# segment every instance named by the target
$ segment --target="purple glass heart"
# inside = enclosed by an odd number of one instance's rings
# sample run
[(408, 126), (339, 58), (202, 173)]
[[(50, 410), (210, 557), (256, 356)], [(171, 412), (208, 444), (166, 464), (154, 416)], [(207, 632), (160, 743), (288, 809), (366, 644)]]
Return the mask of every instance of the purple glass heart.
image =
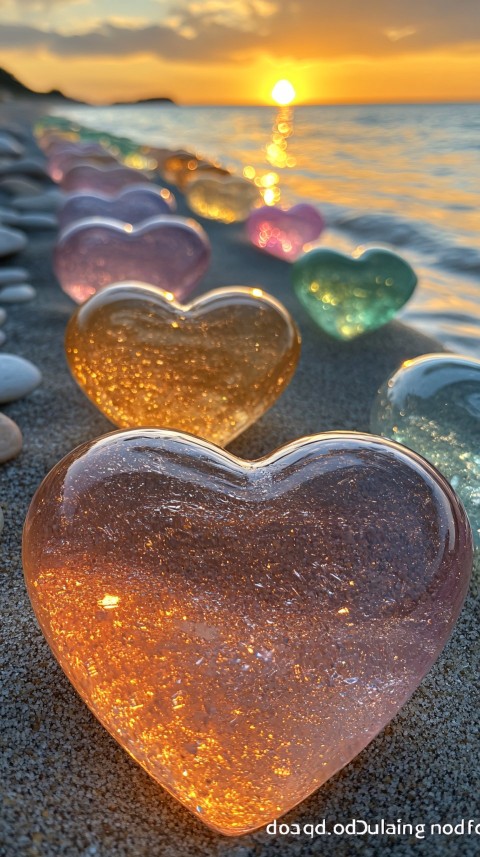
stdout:
[(88, 165), (103, 169), (119, 166), (118, 160), (104, 149), (103, 152), (95, 152), (80, 155), (66, 152), (51, 158), (48, 163), (47, 171), (52, 179), (57, 183), (61, 183), (65, 175), (78, 165)]
[(148, 176), (140, 171), (121, 166), (99, 167), (86, 163), (79, 163), (71, 168), (64, 176), (61, 182), (62, 189), (67, 192), (89, 191), (97, 193), (115, 194), (130, 185), (149, 182)]
[(301, 255), (305, 244), (317, 240), (325, 227), (324, 219), (318, 210), (313, 206), (306, 203), (302, 203), (285, 210), (272, 206), (264, 206), (255, 210), (249, 215), (246, 225), (248, 235), (253, 244), (262, 250), (281, 259), (293, 261)]
[(180, 300), (188, 296), (207, 269), (210, 259), (210, 244), (206, 233), (196, 221), (179, 217), (165, 215), (147, 219), (136, 226), (117, 220), (104, 218), (89, 218), (73, 224), (61, 234), (54, 251), (54, 270), (63, 290), (78, 303), (82, 303), (92, 295), (109, 285), (116, 282), (135, 281), (152, 284), (172, 293)]
[(55, 138), (49, 140), (45, 146), (40, 142), (41, 148), (45, 151), (48, 159), (67, 153), (75, 154), (81, 157), (84, 153), (88, 154), (106, 152), (105, 148), (99, 143), (91, 141), (85, 141), (71, 140), (63, 138)]
[(65, 174), (71, 169), (79, 163), (100, 164), (108, 164), (113, 165), (117, 163), (115, 158), (105, 149), (100, 144), (94, 143), (77, 143), (67, 142), (62, 145), (56, 147), (48, 157), (47, 166), (47, 171), (53, 181), (61, 182)]
[(83, 192), (74, 194), (67, 198), (59, 214), (59, 227), (61, 231), (79, 220), (92, 217), (114, 218), (133, 225), (139, 224), (149, 218), (164, 214), (173, 214), (176, 209), (176, 202), (172, 193), (165, 188), (150, 183), (129, 186), (115, 195), (97, 194), (90, 192)]

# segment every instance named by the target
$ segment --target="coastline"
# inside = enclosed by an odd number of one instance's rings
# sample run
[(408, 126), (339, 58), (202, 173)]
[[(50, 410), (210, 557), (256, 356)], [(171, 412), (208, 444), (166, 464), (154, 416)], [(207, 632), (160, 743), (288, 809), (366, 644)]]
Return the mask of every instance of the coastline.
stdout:
[[(28, 247), (11, 262), (28, 268), (38, 297), (29, 304), (10, 305), (4, 329), (8, 338), (1, 351), (21, 355), (33, 361), (43, 373), (43, 383), (31, 396), (1, 409), (23, 429), (24, 449), (19, 457), (0, 468), (0, 500), (6, 524), (0, 539), (2, 585), (2, 648), (6, 661), (2, 693), (4, 754), (0, 763), (0, 779), (5, 789), (3, 820), (5, 843), (0, 839), (1, 856), (105, 855), (123, 857), (139, 855), (230, 857), (331, 854), (341, 857), (357, 853), (383, 855), (386, 841), (380, 837), (326, 838), (271, 837), (264, 831), (230, 841), (207, 830), (140, 769), (95, 720), (58, 666), (37, 626), (24, 588), (20, 552), (21, 528), (32, 495), (50, 468), (76, 445), (115, 428), (86, 400), (69, 375), (63, 351), (63, 332), (75, 305), (60, 289), (51, 270), (52, 233), (31, 233)], [(474, 599), (478, 594), (479, 558), (477, 554), (477, 576), (450, 642), (411, 700), (373, 742), (352, 763), (284, 818), (287, 823), (347, 822), (351, 819), (454, 823), (473, 816), (477, 777), (476, 747), (471, 728), (477, 712), (475, 697), (475, 647), (478, 628)], [(403, 360), (443, 348), (437, 343), (396, 321), (365, 338), (342, 344), (328, 339), (315, 328), (292, 294), (288, 264), (262, 254), (247, 242), (242, 223), (228, 226), (197, 218), (209, 235), (213, 247), (212, 265), (194, 295), (225, 285), (260, 286), (283, 302), (300, 326), (304, 346), (297, 374), (274, 408), (227, 448), (241, 457), (256, 458), (297, 437), (335, 429), (367, 431), (370, 407), (378, 387)], [(45, 112), (46, 105), (1, 105), (5, 120), (21, 124), (27, 132), (33, 118)], [(452, 853), (448, 838), (430, 838), (424, 852), (434, 855)], [(409, 857), (418, 851), (418, 842), (405, 837), (395, 842), (395, 855)], [(475, 837), (462, 839), (462, 855), (468, 857), (477, 853)], [(192, 216), (178, 190), (172, 188), (178, 201), (178, 214)], [(27, 139), (27, 154), (39, 154), (33, 141)]]

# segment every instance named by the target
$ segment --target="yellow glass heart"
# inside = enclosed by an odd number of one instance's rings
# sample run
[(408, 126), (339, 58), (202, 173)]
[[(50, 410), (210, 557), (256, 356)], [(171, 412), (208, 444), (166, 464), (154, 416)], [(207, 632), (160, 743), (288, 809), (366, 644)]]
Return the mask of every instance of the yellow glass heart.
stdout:
[(287, 310), (276, 300), (259, 289), (231, 288), (216, 290), (185, 306), (176, 302), (172, 295), (153, 286), (136, 283), (112, 285), (98, 293), (78, 309), (69, 322), (66, 335), (66, 354), (72, 374), (85, 393), (112, 422), (121, 427), (157, 426), (182, 430), (225, 446), (254, 422), (272, 405), (288, 384), (296, 368), (300, 351), (300, 335)]
[(201, 216), (226, 223), (245, 220), (256, 204), (260, 202), (259, 190), (251, 183), (242, 179), (233, 177), (222, 178), (206, 177), (197, 179), (187, 184), (184, 190), (187, 201), (192, 211)]
[(230, 176), (230, 172), (210, 162), (199, 159), (191, 153), (179, 151), (180, 152), (171, 153), (169, 157), (164, 157), (161, 162), (161, 171), (165, 179), (174, 184), (180, 189), (184, 189), (187, 184), (201, 175)]

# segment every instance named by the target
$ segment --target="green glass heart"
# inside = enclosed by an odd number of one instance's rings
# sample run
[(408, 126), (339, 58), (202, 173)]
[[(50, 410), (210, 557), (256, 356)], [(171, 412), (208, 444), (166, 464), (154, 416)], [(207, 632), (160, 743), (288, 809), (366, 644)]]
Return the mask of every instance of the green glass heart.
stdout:
[(448, 480), (462, 501), (469, 517), (476, 543), (480, 547), (480, 361), (459, 355), (434, 354), (407, 361), (384, 383), (378, 394), (371, 413), (371, 430), (404, 445), (420, 454), (435, 466)]
[(398, 255), (382, 249), (370, 249), (355, 259), (326, 248), (311, 250), (293, 264), (292, 273), (295, 291), (300, 301), (312, 318), (326, 333), (340, 340), (350, 340), (366, 332), (374, 330), (390, 321), (411, 296), (417, 283), (416, 275), (410, 266)]

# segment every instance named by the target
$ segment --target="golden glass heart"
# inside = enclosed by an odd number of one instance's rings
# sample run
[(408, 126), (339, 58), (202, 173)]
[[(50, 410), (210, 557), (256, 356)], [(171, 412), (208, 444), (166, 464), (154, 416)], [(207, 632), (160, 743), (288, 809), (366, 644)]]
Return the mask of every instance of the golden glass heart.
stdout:
[(112, 422), (121, 427), (152, 426), (179, 429), (210, 440), (224, 446), (254, 422), (272, 405), (288, 384), (296, 368), (300, 351), (300, 337), (294, 322), (283, 305), (259, 289), (230, 288), (213, 291), (186, 306), (179, 305), (170, 294), (152, 286), (135, 283), (123, 283), (106, 288), (82, 305), (71, 318), (66, 333), (66, 354), (72, 374), (85, 393)]
[(53, 469), (33, 498), (24, 529), (23, 555), (26, 584), (40, 626), (66, 674), (103, 725), (149, 773), (209, 827), (234, 836), (255, 829), (292, 808), (357, 755), (404, 704), (445, 645), (466, 594), (472, 562), (471, 534), (464, 511), (445, 479), (412, 451), (374, 436), (342, 433), (303, 438), (256, 462), (243, 461), (210, 444), (184, 434), (152, 429), (112, 433), (78, 448)]
[(190, 181), (183, 190), (189, 206), (193, 212), (206, 218), (227, 223), (245, 220), (253, 208), (261, 199), (259, 192), (255, 185), (243, 179), (234, 177), (216, 178), (211, 176)]
[(210, 162), (199, 159), (191, 153), (179, 151), (179, 152), (172, 153), (161, 162), (161, 171), (166, 181), (173, 183), (179, 188), (183, 190), (190, 181), (195, 179), (201, 175), (205, 175), (226, 176), (230, 175), (229, 171), (222, 168)]

